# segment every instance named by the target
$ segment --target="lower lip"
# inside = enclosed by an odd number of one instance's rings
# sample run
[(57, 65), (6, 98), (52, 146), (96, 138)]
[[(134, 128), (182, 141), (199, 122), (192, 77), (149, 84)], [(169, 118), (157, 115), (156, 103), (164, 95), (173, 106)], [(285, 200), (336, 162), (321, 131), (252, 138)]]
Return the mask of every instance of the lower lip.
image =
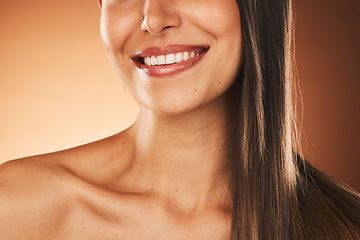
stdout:
[(164, 65), (148, 66), (144, 64), (138, 63), (140, 62), (135, 62), (137, 68), (138, 68), (146, 74), (150, 76), (157, 77), (167, 76), (185, 71), (191, 68), (197, 64), (208, 52), (208, 51), (191, 59), (177, 63), (174, 64)]

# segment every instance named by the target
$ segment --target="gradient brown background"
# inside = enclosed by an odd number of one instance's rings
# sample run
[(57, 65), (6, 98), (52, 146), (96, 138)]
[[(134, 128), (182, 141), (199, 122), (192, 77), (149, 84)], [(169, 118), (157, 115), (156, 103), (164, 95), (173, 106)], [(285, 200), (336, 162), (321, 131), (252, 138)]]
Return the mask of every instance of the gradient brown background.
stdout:
[[(82, 0), (35, 0), (31, 1), (19, 0), (1, 1), (0, 17), (0, 162), (20, 157), (54, 151), (79, 145), (111, 135), (128, 127), (135, 119), (138, 107), (135, 101), (131, 98), (113, 72), (99, 37), (99, 11), (96, 1)], [(359, 136), (360, 110), (360, 33), (358, 29), (360, 22), (358, 15), (360, 5), (358, 0), (335, 1), (331, 0), (296, 0), (297, 39), (297, 58), (304, 105), (302, 128), (305, 156), (323, 171), (344, 181), (360, 191), (360, 164), (358, 150), (360, 146)]]

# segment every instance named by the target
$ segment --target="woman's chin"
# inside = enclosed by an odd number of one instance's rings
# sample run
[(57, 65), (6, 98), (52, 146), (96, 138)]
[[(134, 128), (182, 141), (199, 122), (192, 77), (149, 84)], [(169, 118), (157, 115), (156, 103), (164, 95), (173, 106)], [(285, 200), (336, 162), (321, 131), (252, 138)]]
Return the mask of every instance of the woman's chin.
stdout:
[[(190, 112), (194, 111), (195, 110), (188, 107), (184, 107), (178, 106), (174, 107), (168, 106), (146, 106), (146, 111), (150, 111), (153, 114), (162, 117), (170, 117), (168, 118), (184, 115)], [(142, 111), (141, 109), (140, 111)]]
[(145, 102), (141, 103), (140, 112), (144, 111), (145, 112), (161, 117), (175, 118), (192, 117), (197, 117), (201, 116), (200, 118), (204, 120), (205, 119), (214, 112), (219, 112), (219, 106), (223, 108), (226, 103), (223, 97), (220, 96), (214, 99), (198, 99), (194, 98), (190, 99), (178, 99), (178, 101), (169, 102), (165, 100), (163, 101), (155, 101), (148, 103)]

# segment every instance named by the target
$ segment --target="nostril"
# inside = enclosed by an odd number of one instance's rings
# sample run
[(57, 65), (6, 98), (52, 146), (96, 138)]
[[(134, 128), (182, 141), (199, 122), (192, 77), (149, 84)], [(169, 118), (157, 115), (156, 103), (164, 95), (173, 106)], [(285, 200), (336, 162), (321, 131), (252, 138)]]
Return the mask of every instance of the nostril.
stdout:
[(175, 26), (167, 26), (163, 27), (164, 28), (160, 31), (163, 32), (167, 30), (167, 29), (171, 29)]
[(149, 4), (146, 8), (143, 13), (144, 19), (141, 24), (141, 29), (145, 32), (151, 33), (156, 36), (162, 36), (166, 32), (171, 30), (175, 30), (177, 28), (181, 25), (181, 21), (180, 17), (176, 12), (172, 10), (170, 6), (164, 6), (160, 4)]

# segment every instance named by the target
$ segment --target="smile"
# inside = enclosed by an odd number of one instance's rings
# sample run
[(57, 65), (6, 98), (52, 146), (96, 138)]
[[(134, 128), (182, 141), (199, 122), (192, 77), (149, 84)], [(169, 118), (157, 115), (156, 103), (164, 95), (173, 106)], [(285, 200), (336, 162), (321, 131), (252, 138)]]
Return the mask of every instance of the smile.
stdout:
[(172, 45), (170, 46), (158, 47), (154, 47), (146, 49), (138, 53), (132, 58), (137, 68), (144, 72), (146, 74), (152, 76), (164, 76), (181, 72), (187, 70), (192, 67), (202, 59), (208, 51), (209, 47), (198, 46), (178, 45)]

